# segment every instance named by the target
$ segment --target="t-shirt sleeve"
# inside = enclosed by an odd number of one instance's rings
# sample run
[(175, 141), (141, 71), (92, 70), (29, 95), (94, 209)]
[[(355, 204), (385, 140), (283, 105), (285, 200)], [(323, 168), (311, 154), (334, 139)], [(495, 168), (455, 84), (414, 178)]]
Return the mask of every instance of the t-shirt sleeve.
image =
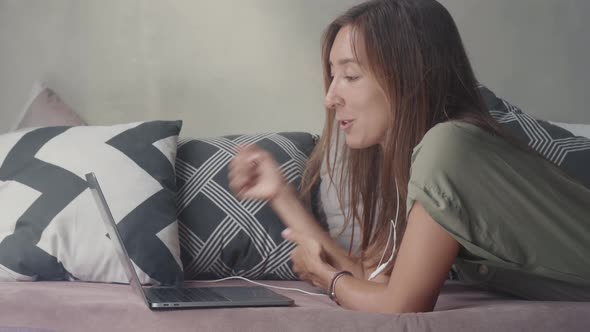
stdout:
[(462, 248), (462, 253), (491, 259), (496, 257), (491, 256), (489, 252), (482, 250), (478, 244), (494, 242), (488, 236), (493, 225), (486, 223), (490, 216), (486, 208), (474, 207), (473, 202), (478, 200), (478, 188), (484, 188), (489, 187), (488, 183), (496, 180), (482, 175), (493, 162), (489, 160), (490, 156), (485, 147), (486, 143), (478, 132), (452, 122), (447, 122), (438, 125), (429, 130), (420, 143), (413, 151), (410, 180), (408, 186), (407, 209), (408, 215), (415, 202), (419, 202), (434, 220), (439, 224), (455, 239), (459, 242)]

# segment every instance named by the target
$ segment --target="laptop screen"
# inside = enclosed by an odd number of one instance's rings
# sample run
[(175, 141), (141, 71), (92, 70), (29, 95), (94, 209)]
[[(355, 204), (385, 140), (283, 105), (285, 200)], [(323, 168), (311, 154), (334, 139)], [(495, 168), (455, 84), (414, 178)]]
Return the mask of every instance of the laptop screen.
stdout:
[(142, 297), (147, 304), (147, 299), (132, 262), (124, 246), (124, 243), (117, 228), (116, 224), (98, 181), (94, 173), (86, 174), (86, 180), (93, 195), (106, 229), (110, 238), (113, 243), (116, 252), (123, 266), (130, 284), (136, 293)]

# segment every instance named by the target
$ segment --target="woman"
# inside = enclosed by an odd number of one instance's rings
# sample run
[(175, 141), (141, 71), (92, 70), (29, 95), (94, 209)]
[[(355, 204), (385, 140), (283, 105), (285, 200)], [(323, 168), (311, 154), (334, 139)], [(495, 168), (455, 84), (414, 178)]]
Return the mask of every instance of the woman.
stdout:
[(329, 161), (332, 131), (336, 125), (345, 135), (346, 146), (342, 151), (344, 160), (342, 188), (346, 188), (352, 210), (350, 222), (359, 223), (362, 234), (360, 255), (350, 255), (327, 234), (304, 208), (267, 153), (253, 146), (243, 148), (231, 164), (230, 185), (238, 197), (268, 200), (287, 227), (283, 237), (298, 244), (293, 254), (294, 270), (301, 278), (327, 290), (333, 299), (346, 308), (376, 312), (419, 312), (432, 310), (450, 268), (454, 263), (462, 280), (529, 299), (548, 300), (590, 300), (590, 191), (563, 174), (557, 167), (503, 133), (484, 107), (475, 78), (455, 24), (446, 9), (434, 0), (382, 0), (367, 2), (354, 7), (330, 25), (324, 34), (322, 55), (326, 93), (326, 121), (322, 137), (310, 158), (304, 179), (306, 193), (317, 182), (321, 163)]

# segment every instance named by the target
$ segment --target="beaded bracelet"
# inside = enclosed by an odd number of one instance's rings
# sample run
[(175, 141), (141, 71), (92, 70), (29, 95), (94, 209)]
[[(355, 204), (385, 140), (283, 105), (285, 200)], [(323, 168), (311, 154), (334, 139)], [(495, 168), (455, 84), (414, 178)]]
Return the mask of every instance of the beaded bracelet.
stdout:
[(340, 277), (344, 276), (345, 275), (352, 276), (352, 273), (348, 271), (343, 270), (336, 273), (334, 275), (331, 281), (328, 291), (329, 298), (335, 302), (336, 304), (340, 305), (338, 301), (335, 293), (335, 289), (336, 283)]

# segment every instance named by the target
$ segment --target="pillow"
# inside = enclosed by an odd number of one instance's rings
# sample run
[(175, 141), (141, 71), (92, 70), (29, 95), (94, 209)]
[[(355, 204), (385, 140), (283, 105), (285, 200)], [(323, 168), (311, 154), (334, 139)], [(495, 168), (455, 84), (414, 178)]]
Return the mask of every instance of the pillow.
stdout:
[(518, 139), (522, 140), (532, 148), (559, 167), (566, 173), (586, 187), (590, 189), (590, 153), (590, 138), (576, 135), (561, 126), (537, 119), (497, 96), (484, 86), (480, 86), (480, 91), (491, 114), (495, 119)]
[(79, 115), (63, 102), (59, 96), (53, 91), (46, 87), (44, 83), (37, 81), (34, 84), (28, 101), (13, 127), (12, 130), (16, 130), (24, 128), (54, 126), (75, 126), (86, 125)]
[(175, 194), (174, 165), (177, 139), (181, 126), (181, 121), (154, 121), (109, 126), (67, 127), (47, 127), (21, 130), (0, 136), (0, 254), (0, 280), (76, 280), (102, 282), (128, 282), (122, 265), (107, 234), (97, 206), (84, 179), (86, 173), (95, 172), (97, 176), (142, 283), (175, 284), (183, 280), (174, 200)]
[(182, 139), (179, 143), (176, 165), (176, 178), (178, 190), (177, 199), (181, 256), (185, 271), (185, 279), (202, 279), (219, 278), (237, 275), (253, 279), (272, 279), (295, 280), (296, 276), (291, 271), (290, 253), (295, 246), (281, 237), (284, 226), (267, 202), (254, 200), (238, 200), (228, 187), (228, 165), (235, 154), (235, 150), (238, 145), (255, 144), (269, 152), (276, 160), (289, 183), (299, 189), (306, 161), (316, 142), (317, 136), (305, 133), (274, 133), (255, 135), (239, 135), (198, 139)]
[(585, 137), (590, 139), (590, 125), (586, 124), (575, 124), (569, 123), (553, 122), (549, 122), (552, 124), (556, 126), (558, 126), (567, 130), (574, 134), (572, 135)]

